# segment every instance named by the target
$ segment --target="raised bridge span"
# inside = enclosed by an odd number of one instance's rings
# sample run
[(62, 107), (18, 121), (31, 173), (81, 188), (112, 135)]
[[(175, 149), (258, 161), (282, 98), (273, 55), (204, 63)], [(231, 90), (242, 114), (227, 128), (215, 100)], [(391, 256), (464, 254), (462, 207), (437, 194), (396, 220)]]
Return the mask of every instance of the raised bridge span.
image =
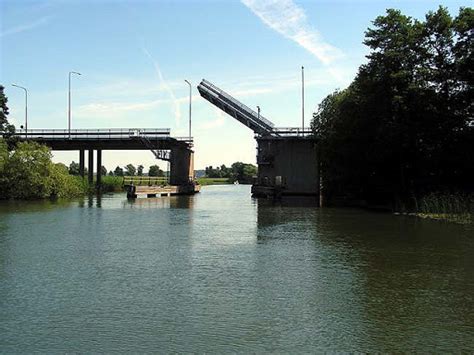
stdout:
[(209, 81), (203, 79), (197, 87), (202, 97), (220, 109), (252, 130), (257, 141), (257, 154), (258, 174), (257, 179), (251, 188), (253, 196), (284, 195), (310, 195), (315, 196), (319, 195), (319, 173), (316, 149), (316, 141), (312, 135), (311, 129), (307, 127), (297, 127), (279, 128), (272, 122), (260, 114), (260, 110), (255, 111)]
[(18, 130), (14, 135), (18, 141), (34, 141), (49, 146), (52, 150), (61, 151), (79, 151), (79, 161), (80, 175), (84, 177), (85, 167), (85, 151), (88, 151), (88, 183), (93, 184), (94, 168), (94, 151), (96, 151), (96, 183), (99, 187), (101, 182), (102, 150), (150, 150), (157, 159), (164, 160), (170, 162), (170, 185), (184, 185), (192, 183), (194, 166), (193, 141), (191, 137), (170, 137), (170, 129), (164, 128), (122, 128), (120, 129), (77, 129), (73, 130), (51, 129), (38, 129)]

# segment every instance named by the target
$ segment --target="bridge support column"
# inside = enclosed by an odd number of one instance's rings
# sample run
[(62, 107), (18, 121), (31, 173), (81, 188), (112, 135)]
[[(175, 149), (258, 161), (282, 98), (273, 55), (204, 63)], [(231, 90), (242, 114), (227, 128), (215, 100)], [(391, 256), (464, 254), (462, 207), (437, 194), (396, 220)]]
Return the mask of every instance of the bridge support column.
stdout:
[(171, 149), (170, 164), (170, 185), (184, 185), (190, 183), (190, 177), (194, 174), (189, 170), (191, 169), (193, 152), (188, 149), (179, 147), (175, 147)]
[(79, 175), (83, 178), (84, 178), (84, 174), (85, 168), (84, 170), (85, 164), (85, 152), (82, 148), (80, 151), (79, 149)]
[(97, 150), (97, 161), (96, 180), (96, 184), (97, 188), (100, 188), (101, 184), (101, 179), (102, 155), (102, 150)]
[(93, 180), (94, 162), (94, 153), (93, 149), (89, 149), (88, 154), (88, 179), (89, 185), (91, 185), (93, 184)]

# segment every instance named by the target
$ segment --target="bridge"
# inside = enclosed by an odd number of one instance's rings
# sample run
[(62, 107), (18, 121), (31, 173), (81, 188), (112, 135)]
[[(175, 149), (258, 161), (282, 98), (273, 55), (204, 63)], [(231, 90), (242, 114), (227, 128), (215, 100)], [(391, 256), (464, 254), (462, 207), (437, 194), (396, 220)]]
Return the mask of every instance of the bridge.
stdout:
[(170, 185), (188, 185), (193, 180), (194, 162), (193, 141), (191, 137), (182, 138), (170, 136), (170, 129), (156, 128), (147, 129), (139, 128), (123, 128), (121, 129), (78, 129), (72, 130), (50, 129), (37, 129), (19, 130), (13, 135), (20, 141), (34, 141), (49, 146), (52, 150), (61, 151), (79, 151), (79, 165), (80, 175), (84, 178), (85, 166), (85, 151), (88, 150), (88, 181), (92, 185), (94, 170), (94, 149), (96, 152), (96, 183), (99, 187), (101, 182), (102, 150), (150, 150), (156, 158), (170, 163)]
[(203, 79), (198, 86), (198, 90), (203, 98), (246, 126), (254, 132), (257, 143), (257, 155), (258, 173), (257, 180), (252, 187), (252, 195), (257, 196), (280, 195), (310, 195), (315, 196), (319, 194), (319, 174), (316, 150), (316, 142), (312, 135), (311, 129), (307, 127), (293, 127), (279, 128), (271, 121), (253, 110), (207, 80)]

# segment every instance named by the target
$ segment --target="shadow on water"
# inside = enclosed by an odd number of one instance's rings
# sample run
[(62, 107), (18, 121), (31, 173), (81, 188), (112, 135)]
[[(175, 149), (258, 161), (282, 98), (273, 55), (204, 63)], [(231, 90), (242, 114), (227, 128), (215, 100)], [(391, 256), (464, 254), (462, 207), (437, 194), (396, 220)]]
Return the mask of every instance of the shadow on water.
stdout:
[(316, 251), (308, 253), (307, 258), (314, 259), (313, 266), (319, 275), (312, 275), (316, 280), (328, 273), (324, 269), (336, 266), (338, 271), (325, 286), (334, 296), (333, 307), (340, 307), (337, 315), (350, 322), (356, 319), (346, 336), (362, 349), (385, 351), (400, 349), (407, 351), (426, 348), (448, 351), (454, 349), (474, 349), (474, 338), (466, 337), (466, 332), (474, 335), (474, 255), (472, 230), (466, 226), (355, 209), (308, 208), (310, 201), (296, 200), (277, 203), (266, 200), (258, 200), (258, 232), (257, 239), (259, 244), (277, 244), (300, 243), (310, 250), (309, 240)]

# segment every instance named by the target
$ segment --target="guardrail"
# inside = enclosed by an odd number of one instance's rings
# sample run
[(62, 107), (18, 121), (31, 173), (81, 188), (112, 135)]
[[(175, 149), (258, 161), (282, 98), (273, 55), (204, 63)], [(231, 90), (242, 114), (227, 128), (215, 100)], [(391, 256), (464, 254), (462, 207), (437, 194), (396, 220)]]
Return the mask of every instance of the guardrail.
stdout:
[(202, 83), (203, 83), (210, 88), (219, 94), (223, 96), (233, 103), (235, 105), (246, 111), (257, 120), (260, 120), (267, 125), (272, 128), (274, 127), (274, 124), (270, 121), (250, 108), (233, 97), (224, 91), (208, 81), (204, 79), (203, 78)]
[(140, 176), (124, 176), (123, 179), (123, 184), (124, 186), (128, 185), (143, 186), (150, 186), (168, 184), (169, 178), (165, 176), (165, 177)]
[(16, 131), (14, 135), (21, 138), (31, 138), (36, 139), (40, 138), (53, 139), (94, 139), (105, 138), (109, 139), (140, 138), (140, 137), (155, 138), (170, 137), (170, 128), (122, 128), (120, 129), (76, 129), (72, 130), (62, 129), (30, 129), (26, 130), (22, 129)]
[(279, 128), (274, 128), (274, 132), (276, 132), (281, 136), (285, 137), (292, 136), (302, 136), (304, 137), (312, 135), (313, 133), (312, 129), (309, 127), (305, 127), (304, 129), (301, 127), (277, 127)]

